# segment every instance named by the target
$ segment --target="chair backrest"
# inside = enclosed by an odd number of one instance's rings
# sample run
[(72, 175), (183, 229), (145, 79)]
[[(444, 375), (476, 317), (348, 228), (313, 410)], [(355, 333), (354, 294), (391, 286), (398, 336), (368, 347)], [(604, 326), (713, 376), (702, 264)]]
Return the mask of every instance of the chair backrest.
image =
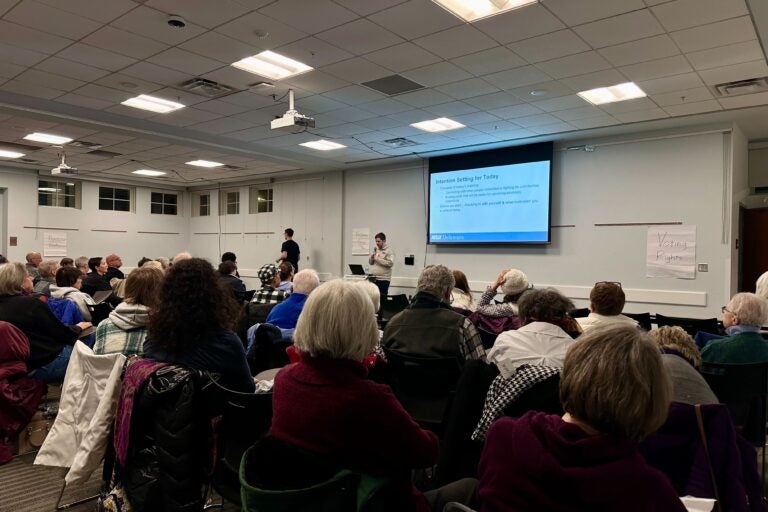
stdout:
[(642, 329), (649, 331), (652, 329), (652, 324), (651, 317), (650, 313), (629, 313), (623, 312), (622, 314), (637, 321)]
[(569, 312), (569, 314), (571, 318), (580, 318), (587, 317), (590, 313), (590, 309), (588, 308), (577, 308), (579, 309), (574, 309)]
[(699, 370), (720, 402), (728, 406), (737, 429), (743, 434), (746, 439), (757, 446), (765, 445), (767, 416), (766, 401), (768, 394), (768, 363), (748, 364), (732, 364), (710, 363), (704, 362)]
[(244, 297), (244, 301), (250, 303), (250, 302), (255, 294), (256, 292), (256, 290), (246, 290)]
[(102, 302), (97, 304), (88, 304), (87, 306), (91, 315), (91, 321), (94, 326), (98, 325), (100, 322), (108, 317), (113, 308), (108, 302)]
[(398, 313), (406, 309), (409, 303), (408, 300), (407, 295), (403, 294), (396, 295), (388, 295), (384, 297), (381, 306), (382, 314), (382, 318), (385, 322), (390, 319)]
[(489, 349), (493, 346), (498, 335), (506, 331), (519, 329), (521, 326), (521, 319), (516, 315), (497, 317), (490, 316), (476, 311), (471, 313), (468, 317), (473, 324), (477, 329), (481, 337), (482, 342), (485, 349)]
[(718, 321), (716, 318), (701, 319), (680, 317), (674, 317), (657, 314), (655, 315), (657, 327), (668, 326), (681, 326), (689, 335), (694, 336), (700, 331), (716, 334), (720, 332)]
[(424, 357), (391, 350), (384, 348), (391, 373), (391, 386), (394, 393), (403, 406), (422, 427), (441, 433), (446, 415), (451, 404), (454, 392), (462, 371), (462, 364), (456, 357)]

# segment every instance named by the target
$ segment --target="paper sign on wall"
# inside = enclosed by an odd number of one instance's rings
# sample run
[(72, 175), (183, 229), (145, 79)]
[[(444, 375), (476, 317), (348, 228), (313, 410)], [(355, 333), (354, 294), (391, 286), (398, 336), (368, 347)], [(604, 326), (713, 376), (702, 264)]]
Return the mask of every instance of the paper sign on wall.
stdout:
[(67, 255), (67, 232), (43, 232), (43, 257), (63, 257)]
[(646, 277), (670, 277), (686, 279), (695, 279), (696, 243), (696, 226), (650, 226), (647, 232), (647, 264)]
[(369, 250), (370, 238), (370, 228), (354, 228), (352, 231), (352, 255), (368, 255), (372, 252)]

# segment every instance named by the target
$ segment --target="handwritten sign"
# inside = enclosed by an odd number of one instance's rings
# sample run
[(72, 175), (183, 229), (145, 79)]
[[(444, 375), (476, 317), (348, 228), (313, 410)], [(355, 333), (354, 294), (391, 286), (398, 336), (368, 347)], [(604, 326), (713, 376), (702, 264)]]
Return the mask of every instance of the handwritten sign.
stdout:
[(352, 255), (368, 255), (371, 253), (370, 248), (370, 228), (353, 228), (351, 242)]
[(647, 255), (646, 262), (647, 266), (646, 277), (671, 277), (685, 279), (695, 279), (696, 233), (696, 226), (650, 226), (647, 232)]
[(46, 257), (63, 257), (67, 255), (67, 232), (43, 232), (43, 255)]

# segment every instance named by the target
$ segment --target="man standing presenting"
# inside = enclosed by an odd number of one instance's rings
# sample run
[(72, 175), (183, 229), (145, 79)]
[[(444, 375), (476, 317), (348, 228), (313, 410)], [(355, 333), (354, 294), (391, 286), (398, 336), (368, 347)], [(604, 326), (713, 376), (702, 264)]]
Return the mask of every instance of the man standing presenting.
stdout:
[(280, 263), (284, 261), (292, 264), (296, 273), (299, 268), (298, 264), (300, 257), (300, 249), (298, 244), (293, 240), (294, 230), (291, 228), (287, 228), (284, 232), (285, 241), (281, 247), (281, 255), (275, 262)]
[(107, 256), (106, 260), (108, 267), (107, 271), (105, 275), (105, 280), (109, 283), (112, 278), (125, 279), (124, 273), (118, 269), (122, 266), (122, 261), (119, 255), (113, 253)]
[(375, 235), (375, 248), (368, 261), (371, 266), (368, 273), (376, 278), (375, 283), (378, 287), (383, 300), (387, 295), (391, 279), (392, 269), (394, 262), (394, 255), (390, 248), (386, 242), (386, 235), (380, 232)]

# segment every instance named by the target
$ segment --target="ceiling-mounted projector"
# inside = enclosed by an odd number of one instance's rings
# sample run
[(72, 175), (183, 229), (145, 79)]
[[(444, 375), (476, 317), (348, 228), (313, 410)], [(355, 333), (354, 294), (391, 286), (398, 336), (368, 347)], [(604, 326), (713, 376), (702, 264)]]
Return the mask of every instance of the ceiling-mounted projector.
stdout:
[(272, 130), (278, 129), (294, 133), (298, 133), (308, 128), (315, 128), (315, 122), (314, 118), (301, 114), (295, 109), (294, 102), (294, 93), (292, 89), (288, 90), (289, 98), (289, 110), (282, 116), (272, 120), (270, 126)]
[(65, 154), (62, 150), (61, 157), (61, 161), (59, 165), (50, 170), (52, 175), (64, 174), (73, 175), (78, 175), (78, 169), (70, 166), (66, 164), (65, 158)]

